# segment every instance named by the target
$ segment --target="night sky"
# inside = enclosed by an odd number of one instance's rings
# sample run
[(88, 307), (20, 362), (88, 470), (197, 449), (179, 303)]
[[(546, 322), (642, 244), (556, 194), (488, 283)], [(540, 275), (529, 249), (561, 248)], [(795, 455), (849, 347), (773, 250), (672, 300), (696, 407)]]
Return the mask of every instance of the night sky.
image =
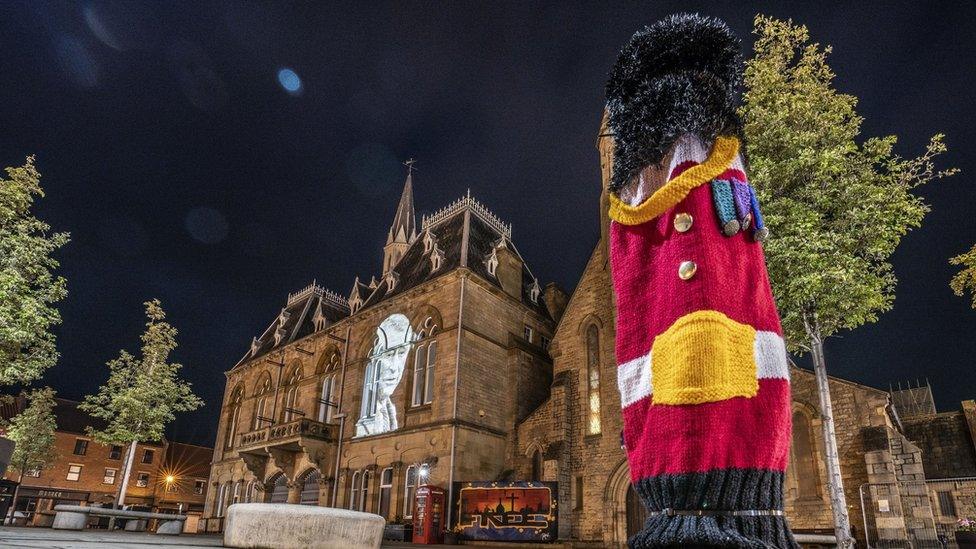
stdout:
[(933, 209), (922, 228), (906, 237), (893, 260), (899, 281), (895, 308), (876, 323), (827, 341), (828, 369), (835, 375), (882, 388), (914, 378), (931, 380), (939, 409), (954, 409), (962, 399), (975, 398), (976, 312), (947, 288), (953, 271), (946, 260), (976, 243), (976, 200), (969, 174), (976, 173), (975, 133), (974, 6), (949, 9), (949, 3), (731, 3), (659, 2), (608, 7), (600, 3), (401, 3), (371, 6), (317, 3), (195, 2), (172, 3), (3, 1), (0, 12), (0, 165), (17, 165), (34, 153), (48, 194), (35, 209), (40, 217), (73, 239), (58, 255), (71, 293), (60, 306), (64, 322), (57, 332), (61, 361), (43, 380), (71, 399), (95, 391), (108, 375), (104, 364), (123, 348), (136, 350), (144, 322), (142, 301), (158, 296), (181, 334), (177, 357), (207, 407), (179, 418), (168, 434), (178, 440), (212, 443), (226, 371), (283, 307), (287, 294), (313, 281), (347, 295), (354, 277), (380, 273), (384, 240), (405, 175), (402, 160), (416, 157), (415, 194), (418, 215), (441, 207), (470, 191), (514, 228), (514, 240), (537, 276), (572, 290), (598, 237), (599, 163), (595, 147), (606, 75), (620, 47), (636, 29), (674, 11), (695, 10), (725, 18), (751, 48), (751, 21), (757, 11), (807, 24), (815, 40), (835, 47), (830, 60), (840, 90), (859, 96), (864, 136), (898, 134), (901, 155), (918, 155), (931, 134), (945, 131), (950, 150), (941, 163), (964, 172), (921, 191)]

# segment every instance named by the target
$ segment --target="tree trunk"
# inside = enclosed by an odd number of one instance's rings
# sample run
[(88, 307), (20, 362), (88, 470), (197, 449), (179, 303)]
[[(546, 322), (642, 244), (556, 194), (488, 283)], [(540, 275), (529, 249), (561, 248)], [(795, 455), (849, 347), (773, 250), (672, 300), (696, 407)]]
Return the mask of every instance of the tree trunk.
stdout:
[(24, 476), (24, 468), (21, 466), (20, 470), (18, 482), (13, 494), (12, 497), (10, 513), (10, 525), (13, 526), (15, 517), (16, 509), (16, 505), (19, 493), (20, 486), (22, 483)]
[(125, 495), (128, 485), (131, 470), (135, 455), (137, 445), (137, 441), (133, 440), (130, 444), (125, 463), (122, 481), (120, 486), (119, 493), (116, 504), (116, 508), (121, 508), (124, 504)]
[(834, 528), (838, 548), (846, 549), (854, 546), (840, 466), (831, 399), (823, 350), (823, 344), (815, 314), (812, 321), (804, 314), (806, 330), (811, 342), (811, 351), (820, 402), (825, 450), (825, 457), (828, 479), (828, 487), (835, 526)]

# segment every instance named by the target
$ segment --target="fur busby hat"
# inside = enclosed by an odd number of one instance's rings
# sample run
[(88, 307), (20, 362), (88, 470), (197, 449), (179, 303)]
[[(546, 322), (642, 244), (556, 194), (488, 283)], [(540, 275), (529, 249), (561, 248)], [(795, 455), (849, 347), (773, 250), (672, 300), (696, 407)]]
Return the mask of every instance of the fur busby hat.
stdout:
[(659, 163), (678, 137), (686, 133), (693, 133), (705, 142), (711, 142), (719, 135), (741, 135), (741, 124), (735, 112), (735, 97), (741, 78), (740, 41), (722, 20), (695, 14), (675, 14), (635, 33), (621, 52), (610, 72), (606, 90), (609, 125), (615, 137), (615, 156), (610, 188), (615, 193), (646, 166)]

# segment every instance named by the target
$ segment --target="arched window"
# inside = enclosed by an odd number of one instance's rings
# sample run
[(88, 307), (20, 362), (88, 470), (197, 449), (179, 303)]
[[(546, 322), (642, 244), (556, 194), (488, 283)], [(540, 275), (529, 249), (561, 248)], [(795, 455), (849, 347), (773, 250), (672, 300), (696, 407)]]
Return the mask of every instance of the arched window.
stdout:
[(599, 334), (597, 326), (591, 324), (586, 331), (587, 365), (587, 434), (597, 434), (601, 433), (600, 400), (600, 357)]
[(403, 514), (405, 518), (413, 518), (414, 501), (419, 480), (419, 467), (416, 465), (411, 465), (406, 468), (404, 501), (405, 507)]
[(221, 511), (219, 516), (225, 516), (227, 508), (232, 504), (232, 500), (231, 496), (232, 490), (232, 483), (228, 480), (223, 486), (223, 491), (222, 506)]
[(542, 481), (543, 471), (543, 463), (541, 451), (537, 450), (532, 454), (532, 473), (531, 480), (538, 481)]
[(221, 484), (218, 488), (214, 506), (214, 516), (218, 517), (222, 517), (224, 509), (224, 504), (226, 497), (226, 484)]
[(239, 387), (235, 389), (232, 397), (228, 413), (228, 420), (225, 438), (225, 447), (229, 448), (233, 446), (239, 425), (241, 409), (244, 396), (243, 389)]
[(817, 499), (821, 498), (819, 472), (817, 465), (813, 432), (810, 417), (801, 410), (794, 410), (793, 415), (793, 429), (790, 458), (791, 475), (796, 481), (797, 499)]
[(414, 338), (413, 331), (406, 316), (399, 314), (392, 314), (382, 321), (377, 328), (371, 352), (364, 373), (360, 419), (356, 422), (356, 437), (388, 432), (398, 429), (397, 410), (391, 398), (402, 378), (407, 357)]
[(352, 474), (350, 497), (349, 504), (349, 509), (354, 510), (359, 510), (360, 478), (360, 472), (357, 471)]
[(233, 491), (232, 504), (241, 503), (242, 491), (243, 486), (242, 485), (243, 481), (239, 480), (234, 484)]
[(361, 478), (359, 510), (365, 512), (367, 511), (369, 500), (369, 494), (371, 475), (370, 471), (363, 471)]
[(317, 421), (322, 422), (331, 422), (334, 416), (337, 412), (338, 400), (337, 396), (338, 390), (338, 376), (337, 372), (339, 365), (339, 354), (333, 353), (330, 358), (328, 364), (325, 369), (326, 374), (322, 381), (320, 391)]
[(304, 415), (298, 408), (298, 398), (299, 382), (303, 377), (303, 372), (301, 367), (296, 367), (286, 382), (288, 388), (285, 395), (284, 406), (282, 412), (282, 422), (288, 422), (298, 418)]
[(270, 500), (270, 503), (286, 503), (288, 499), (288, 482), (284, 474), (279, 473), (274, 479), (272, 485), (272, 492)]
[(271, 391), (271, 379), (270, 374), (264, 372), (257, 385), (255, 392), (256, 397), (253, 417), (252, 418), (252, 430), (256, 430), (273, 422), (267, 416), (267, 407), (269, 396), (268, 396)]
[(412, 386), (413, 386), (412, 406), (418, 406), (431, 403), (434, 392), (434, 368), (436, 359), (437, 341), (432, 339), (437, 327), (433, 318), (428, 315), (417, 334), (419, 342), (416, 347), (414, 359)]
[(320, 473), (316, 470), (313, 469), (306, 474), (304, 478), (300, 498), (300, 504), (305, 505), (318, 505), (319, 501), (319, 481), (321, 477)]
[(256, 495), (256, 482), (252, 480), (247, 483), (245, 491), (244, 501), (247, 503), (254, 502)]
[(382, 470), (379, 487), (379, 515), (387, 519), (389, 518), (393, 481), (393, 471), (392, 467), (388, 467)]

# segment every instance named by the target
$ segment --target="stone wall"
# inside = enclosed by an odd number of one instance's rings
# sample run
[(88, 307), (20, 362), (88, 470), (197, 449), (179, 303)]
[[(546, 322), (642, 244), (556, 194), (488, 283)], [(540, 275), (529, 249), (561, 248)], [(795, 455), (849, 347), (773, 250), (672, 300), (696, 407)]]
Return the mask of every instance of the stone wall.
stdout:
[(902, 420), (907, 437), (924, 450), (922, 458), (926, 476), (933, 479), (976, 476), (976, 454), (970, 434), (970, 427), (963, 410), (907, 418)]

